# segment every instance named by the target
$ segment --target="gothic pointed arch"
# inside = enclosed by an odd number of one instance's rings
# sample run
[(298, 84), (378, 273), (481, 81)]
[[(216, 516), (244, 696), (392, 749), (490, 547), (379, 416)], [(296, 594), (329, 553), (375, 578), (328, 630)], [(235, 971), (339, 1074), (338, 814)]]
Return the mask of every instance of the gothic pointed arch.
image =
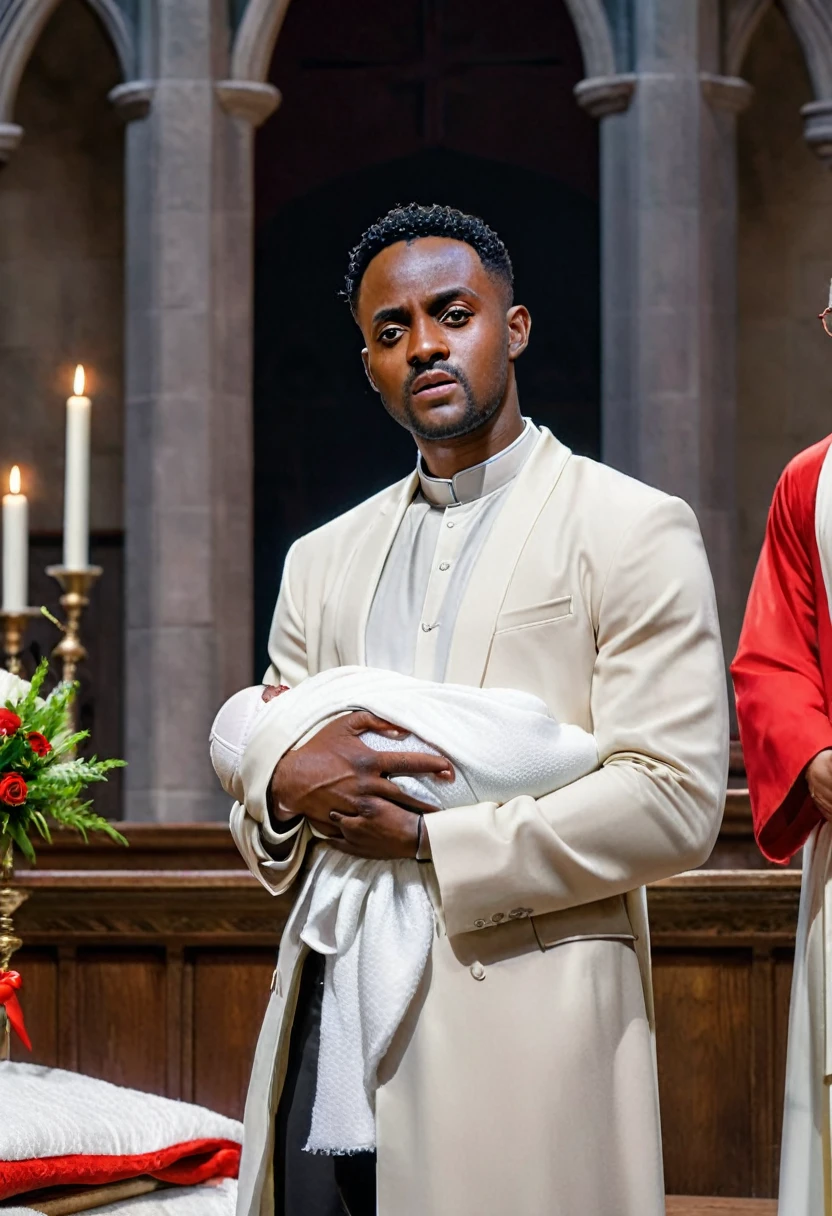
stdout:
[[(249, 0), (235, 38), (232, 54), (231, 75), (235, 80), (266, 81), (273, 52), (291, 0)], [(586, 76), (590, 78), (606, 78), (614, 75), (616, 71), (615, 53), (612, 33), (602, 0), (565, 0), (581, 48)]]
[(801, 45), (816, 98), (832, 100), (832, 9), (827, 0), (781, 0), (782, 7)]
[[(20, 82), (27, 64), (47, 22), (59, 4), (61, 0), (12, 0), (0, 13), (0, 160), (16, 145), (23, 133), (21, 128), (14, 123), (14, 109)], [(115, 0), (85, 0), (96, 15), (113, 43), (123, 74), (127, 79), (132, 74), (134, 54), (134, 36), (128, 20)]]

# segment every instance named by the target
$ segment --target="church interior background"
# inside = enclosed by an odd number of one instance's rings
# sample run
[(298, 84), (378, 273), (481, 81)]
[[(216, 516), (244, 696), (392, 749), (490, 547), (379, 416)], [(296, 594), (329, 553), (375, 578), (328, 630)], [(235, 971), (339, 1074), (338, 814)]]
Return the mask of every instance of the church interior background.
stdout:
[[(518, 295), (534, 315), (534, 337), (518, 373), (523, 409), (575, 447), (687, 499), (698, 512), (716, 581), (727, 656), (732, 654), (775, 480), (793, 454), (828, 433), (832, 359), (817, 322), (832, 274), (832, 6), (825, 0), (534, 0), (412, 0), (390, 6), (367, 0), (0, 0), (0, 485), (18, 463), (31, 507), (30, 602), (56, 608), (58, 590), (44, 571), (61, 553), (65, 405), (76, 363), (85, 364), (92, 401), (92, 559), (105, 570), (86, 614), (81, 716), (101, 754), (125, 755), (130, 765), (97, 796), (102, 812), (136, 825), (136, 866), (230, 865), (219, 836), (228, 808), (207, 761), (207, 730), (221, 700), (265, 669), (267, 631), (283, 558), (292, 539), (405, 473), (414, 458), (410, 442), (382, 412), (362, 377), (358, 336), (339, 292), (348, 250), (368, 223), (397, 201), (446, 202), (480, 214), (502, 234), (515, 262)], [(782, 1063), (765, 1063), (785, 1017), (796, 886), (782, 886), (716, 883), (656, 895), (657, 993), (694, 1056), (663, 1057), (662, 1086), (673, 1094), (695, 1066), (705, 1078), (696, 1134), (670, 1120), (665, 1133), (671, 1189), (692, 1194), (772, 1195)], [(60, 976), (87, 961), (100, 995), (125, 983), (140, 1003), (162, 979), (170, 997), (166, 1043), (151, 1064), (117, 1065), (112, 1027), (104, 1048), (83, 1035), (77, 996), (71, 1031), (41, 1015), (48, 1052), (105, 1074), (236, 1109), (248, 1064), (236, 1058), (209, 1081), (210, 1031), (199, 1023), (200, 1000), (221, 1008), (230, 967), (265, 973), (273, 926), (244, 931), (230, 910), (202, 970), (181, 938), (124, 933), (114, 946), (63, 922), (61, 944), (34, 926), (31, 962), (47, 1006), (64, 1008)], [(721, 842), (710, 869), (763, 871), (750, 836), (738, 757)], [(27, 634), (27, 663), (55, 643), (52, 626), (41, 620)], [(709, 1008), (722, 1005), (718, 1054), (699, 1048)], [(256, 1018), (238, 1021), (235, 1044), (247, 1047)], [(712, 967), (703, 954), (721, 932), (723, 951)], [(114, 864), (94, 851), (77, 867)], [(189, 825), (173, 840), (154, 825)]]

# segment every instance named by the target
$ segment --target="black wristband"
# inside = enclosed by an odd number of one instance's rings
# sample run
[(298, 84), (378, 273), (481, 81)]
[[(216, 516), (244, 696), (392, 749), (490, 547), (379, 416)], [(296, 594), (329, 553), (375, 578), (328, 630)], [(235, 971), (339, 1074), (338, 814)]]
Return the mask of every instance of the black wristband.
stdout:
[(429, 857), (419, 857), (422, 847), (422, 843), (424, 816), (421, 813), (418, 818), (416, 852), (415, 859), (421, 864), (427, 864), (433, 859)]

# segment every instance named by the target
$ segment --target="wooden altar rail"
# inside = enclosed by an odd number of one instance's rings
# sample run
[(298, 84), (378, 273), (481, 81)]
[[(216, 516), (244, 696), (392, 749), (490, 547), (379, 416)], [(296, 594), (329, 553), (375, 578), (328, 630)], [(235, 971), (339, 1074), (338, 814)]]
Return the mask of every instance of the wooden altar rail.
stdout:
[[(118, 825), (131, 842), (127, 850), (102, 836), (93, 836), (85, 846), (74, 832), (55, 831), (53, 846), (39, 845), (38, 863), (39, 869), (122, 869), (187, 870), (242, 869), (243, 865), (225, 823), (167, 824), (145, 823), (122, 823)], [(748, 792), (741, 788), (729, 788), (726, 793), (722, 826), (716, 845), (705, 869), (759, 869), (768, 865), (754, 843)]]
[[(35, 1047), (34, 1059), (240, 1115), (256, 1036), (266, 1002), (279, 934), (289, 906), (286, 898), (272, 899), (248, 873), (239, 869), (157, 870), (43, 870), (19, 876), (33, 894), (16, 918), (26, 946), (15, 958), (25, 978), (25, 1013)], [(653, 939), (660, 1075), (668, 1191), (679, 1194), (769, 1196), (775, 1193), (789, 990), (800, 875), (793, 870), (739, 871), (698, 871), (652, 886), (649, 895)]]

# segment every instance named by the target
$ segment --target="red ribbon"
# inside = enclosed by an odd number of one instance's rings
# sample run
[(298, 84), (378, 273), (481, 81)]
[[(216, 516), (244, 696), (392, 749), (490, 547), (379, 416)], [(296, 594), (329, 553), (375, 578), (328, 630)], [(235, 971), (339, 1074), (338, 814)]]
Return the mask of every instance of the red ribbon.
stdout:
[(17, 996), (17, 992), (22, 986), (22, 977), (15, 971), (0, 971), (0, 1006), (4, 1007), (10, 1025), (15, 1031), (27, 1050), (31, 1051), (31, 1043), (26, 1031), (22, 1009)]

